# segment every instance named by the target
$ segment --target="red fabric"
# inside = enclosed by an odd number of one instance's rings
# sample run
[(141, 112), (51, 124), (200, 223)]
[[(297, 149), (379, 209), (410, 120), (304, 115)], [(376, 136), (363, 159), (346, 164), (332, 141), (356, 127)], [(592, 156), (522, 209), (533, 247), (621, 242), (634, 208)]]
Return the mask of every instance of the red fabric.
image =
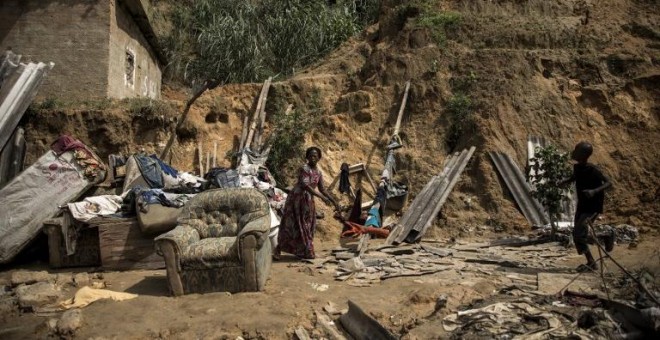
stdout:
[(389, 231), (385, 229), (379, 228), (370, 227), (366, 227), (356, 223), (348, 221), (343, 222), (349, 229), (341, 233), (341, 237), (351, 237), (349, 236), (357, 237), (364, 234), (370, 234), (373, 236), (384, 238), (387, 238), (389, 234)]
[(298, 182), (287, 198), (278, 235), (278, 251), (282, 251), (293, 254), (299, 257), (307, 259), (311, 259), (315, 258), (313, 238), (317, 223), (316, 218), (316, 212), (314, 200), (312, 195), (304, 189), (308, 186), (314, 189), (323, 181), (321, 173), (318, 169), (313, 169), (306, 165), (299, 170)]
[(68, 151), (75, 150), (83, 150), (89, 157), (93, 157), (93, 155), (86, 145), (72, 137), (67, 135), (61, 135), (56, 141), (51, 144), (51, 148), (58, 156)]

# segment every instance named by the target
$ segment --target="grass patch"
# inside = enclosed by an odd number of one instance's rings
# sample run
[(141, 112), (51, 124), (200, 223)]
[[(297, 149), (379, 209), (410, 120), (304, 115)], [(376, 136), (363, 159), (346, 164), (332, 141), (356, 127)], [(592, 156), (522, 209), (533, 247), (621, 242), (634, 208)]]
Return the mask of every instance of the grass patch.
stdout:
[(176, 110), (172, 104), (168, 102), (146, 98), (128, 98), (121, 101), (122, 106), (134, 117), (159, 115), (168, 116), (173, 114)]
[(438, 45), (443, 45), (446, 43), (448, 34), (456, 30), (459, 26), (462, 20), (461, 14), (456, 12), (435, 12), (427, 7), (420, 16), (417, 21), (417, 25), (429, 29), (432, 33), (434, 39)]

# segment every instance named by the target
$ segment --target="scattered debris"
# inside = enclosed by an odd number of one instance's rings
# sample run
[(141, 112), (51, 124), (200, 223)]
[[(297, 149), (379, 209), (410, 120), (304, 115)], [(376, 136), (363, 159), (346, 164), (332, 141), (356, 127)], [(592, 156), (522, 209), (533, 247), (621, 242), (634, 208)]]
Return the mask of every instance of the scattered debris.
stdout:
[(436, 302), (434, 308), (434, 313), (436, 313), (442, 309), (444, 309), (446, 306), (448, 301), (448, 297), (446, 295), (442, 294), (436, 299)]
[(379, 339), (398, 339), (396, 337), (375, 320), (368, 315), (356, 304), (350, 300), (348, 302), (348, 312), (342, 315), (339, 319), (344, 329), (356, 340)]
[(310, 340), (312, 339), (307, 332), (303, 327), (297, 327), (295, 331), (295, 335), (297, 336), (298, 340)]
[(335, 324), (326, 314), (316, 309), (315, 313), (317, 319), (316, 326), (322, 328), (326, 336), (327, 336), (332, 340), (346, 340), (346, 338), (340, 333)]
[(329, 289), (329, 285), (325, 284), (313, 283), (309, 283), (311, 287), (315, 290), (319, 292), (323, 292), (328, 290)]

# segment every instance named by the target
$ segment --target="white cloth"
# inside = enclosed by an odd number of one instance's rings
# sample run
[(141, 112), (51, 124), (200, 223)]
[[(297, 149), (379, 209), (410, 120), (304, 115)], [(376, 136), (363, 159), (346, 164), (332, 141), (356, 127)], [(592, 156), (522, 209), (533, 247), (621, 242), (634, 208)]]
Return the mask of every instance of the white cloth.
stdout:
[(111, 195), (102, 195), (100, 196), (87, 197), (83, 201), (72, 203), (68, 203), (68, 207), (71, 212), (73, 217), (77, 220), (84, 222), (88, 221), (95, 217), (114, 214), (121, 208), (122, 198), (121, 196)]
[(102, 289), (97, 289), (86, 286), (77, 291), (74, 297), (61, 303), (61, 307), (65, 309), (77, 308), (81, 308), (101, 299), (110, 299), (116, 301), (122, 301), (132, 299), (138, 297), (138, 295), (124, 292), (118, 292)]

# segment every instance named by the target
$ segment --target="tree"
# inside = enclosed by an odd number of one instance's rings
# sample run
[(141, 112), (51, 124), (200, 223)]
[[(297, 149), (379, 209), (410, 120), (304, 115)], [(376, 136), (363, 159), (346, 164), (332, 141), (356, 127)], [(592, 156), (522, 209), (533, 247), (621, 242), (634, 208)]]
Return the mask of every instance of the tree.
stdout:
[(551, 238), (555, 236), (557, 229), (557, 224), (561, 211), (562, 202), (566, 199), (569, 189), (560, 187), (560, 183), (571, 176), (571, 170), (568, 164), (569, 157), (568, 153), (562, 153), (552, 145), (536, 149), (535, 157), (531, 159), (531, 164), (530, 181), (533, 187), (532, 195), (545, 207), (551, 222)]

